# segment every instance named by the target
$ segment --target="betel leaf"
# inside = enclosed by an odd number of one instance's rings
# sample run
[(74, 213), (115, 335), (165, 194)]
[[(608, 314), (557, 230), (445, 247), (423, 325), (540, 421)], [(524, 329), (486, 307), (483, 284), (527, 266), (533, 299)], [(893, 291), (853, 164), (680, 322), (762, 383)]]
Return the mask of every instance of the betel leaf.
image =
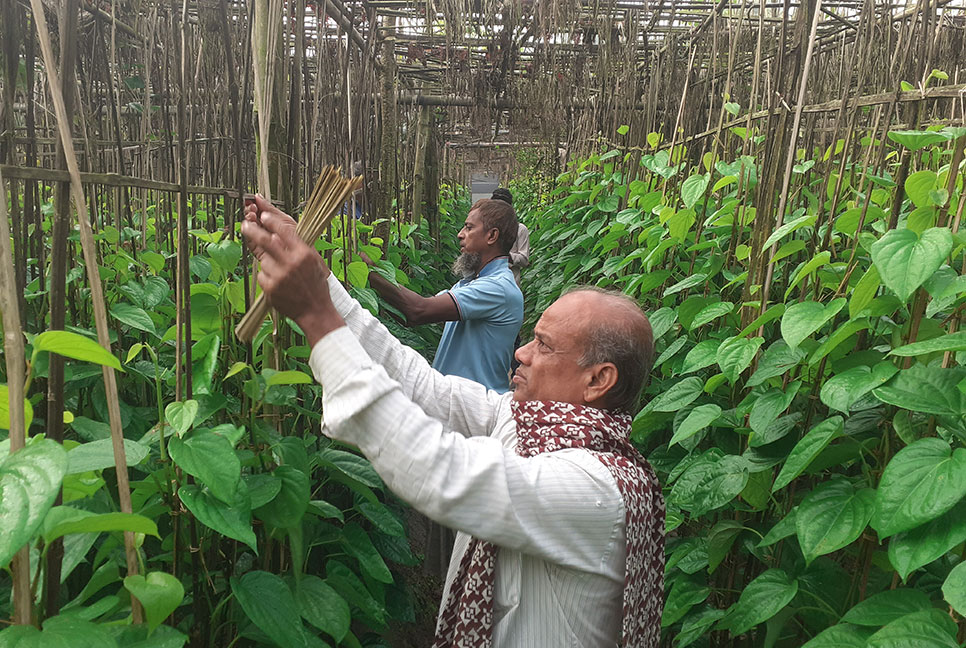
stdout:
[(377, 550), (374, 546), (367, 532), (355, 522), (349, 522), (343, 529), (344, 537), (341, 544), (347, 553), (357, 559), (365, 574), (377, 581), (384, 583), (394, 582), (391, 573)]
[(0, 647), (5, 648), (118, 648), (118, 643), (111, 635), (105, 625), (93, 623), (76, 614), (64, 614), (46, 619), (43, 624), (43, 630), (38, 630), (32, 626), (11, 626), (0, 633)]
[[(5, 384), (0, 386), (0, 429), (10, 430), (10, 400), (8, 387)], [(31, 424), (33, 419), (33, 409), (32, 405), (28, 399), (24, 397), (24, 418), (25, 430), (29, 430)]]
[(759, 360), (757, 368), (745, 385), (749, 387), (755, 387), (770, 379), (784, 374), (799, 364), (805, 358), (805, 352), (796, 348), (791, 348), (782, 340), (777, 340), (768, 347)]
[(949, 603), (951, 607), (961, 615), (966, 615), (966, 562), (960, 562), (949, 573), (942, 587), (944, 599)]
[(873, 395), (882, 402), (913, 411), (944, 416), (960, 417), (966, 412), (966, 396), (956, 386), (964, 376), (961, 370), (917, 363), (908, 369), (902, 370), (883, 386), (873, 389)]
[(191, 435), (183, 439), (177, 436), (171, 438), (168, 447), (172, 460), (186, 472), (200, 480), (211, 492), (216, 497), (227, 504), (232, 502), (241, 474), (241, 464), (229, 440), (221, 435), (203, 428), (193, 430)]
[(808, 466), (828, 445), (835, 438), (842, 434), (844, 427), (844, 420), (838, 416), (834, 416), (823, 421), (814, 426), (793, 448), (772, 487), (772, 492), (776, 492), (788, 484), (805, 470)]
[(923, 438), (902, 449), (893, 456), (883, 472), (878, 488), (876, 500), (877, 507), (871, 523), (882, 539), (900, 532), (910, 530), (939, 516), (951, 509), (966, 495), (966, 448), (952, 449), (948, 443), (939, 438)]
[(652, 328), (653, 339), (657, 340), (665, 334), (673, 325), (677, 318), (677, 313), (672, 309), (668, 307), (663, 307), (649, 314), (648, 318)]
[(124, 580), (124, 587), (137, 598), (142, 605), (149, 628), (154, 629), (178, 607), (184, 598), (185, 591), (181, 582), (173, 576), (164, 572), (150, 572), (146, 576), (138, 574), (127, 576)]
[(713, 573), (727, 555), (738, 536), (746, 527), (738, 520), (721, 520), (713, 527), (708, 535), (707, 549), (708, 553), (708, 572)]
[(321, 465), (335, 470), (371, 488), (382, 488), (382, 480), (375, 471), (370, 462), (363, 457), (346, 451), (333, 448), (325, 448), (317, 454)]
[(350, 609), (345, 600), (331, 587), (315, 575), (304, 575), (297, 584), (295, 595), (300, 614), (308, 623), (331, 636), (337, 642), (341, 642), (349, 630), (351, 619)]
[(687, 406), (699, 397), (702, 393), (703, 381), (697, 377), (688, 377), (674, 384), (653, 400), (647, 406), (648, 411), (661, 412), (675, 412)]
[(765, 340), (761, 337), (749, 338), (735, 337), (722, 342), (716, 354), (716, 361), (722, 372), (731, 383), (735, 382), (740, 374), (749, 366), (758, 350)]
[(774, 231), (765, 242), (761, 248), (763, 252), (771, 247), (775, 243), (780, 240), (785, 236), (803, 227), (807, 227), (814, 224), (816, 216), (813, 214), (806, 214), (783, 225)]
[(182, 486), (177, 492), (184, 506), (202, 523), (221, 534), (244, 543), (257, 553), (256, 537), (252, 528), (249, 496), (245, 488), (239, 488), (231, 505), (226, 505), (213, 496), (208, 490), (203, 490), (197, 484)]
[(263, 571), (252, 571), (239, 578), (231, 578), (231, 589), (248, 618), (274, 643), (281, 648), (296, 648), (308, 646), (295, 597), (280, 576)]
[(691, 512), (694, 517), (698, 517), (710, 511), (721, 507), (733, 500), (744, 489), (749, 477), (749, 465), (741, 456), (728, 455), (719, 459), (708, 456), (688, 467), (673, 485), (669, 500), (680, 508)]
[(149, 333), (157, 338), (157, 332), (153, 322), (148, 314), (141, 308), (124, 303), (119, 303), (111, 307), (110, 311), (112, 316), (122, 323), (132, 328)]
[(690, 276), (667, 288), (661, 296), (666, 297), (690, 288), (701, 285), (707, 281), (707, 275), (703, 273), (698, 273)]
[[(112, 439), (100, 439), (76, 446), (67, 453), (68, 462), (67, 474), (78, 474), (94, 470), (102, 470), (116, 466)], [(148, 447), (138, 442), (128, 439), (124, 439), (125, 460), (128, 466), (137, 465), (147, 457), (150, 451)]]
[(314, 382), (312, 377), (303, 372), (294, 370), (276, 372), (267, 378), (265, 383), (266, 387), (277, 385), (310, 384)]
[(122, 371), (119, 360), (109, 351), (93, 340), (83, 335), (63, 330), (43, 332), (34, 338), (32, 344), (34, 357), (38, 353), (44, 351), (56, 353), (65, 357), (112, 367)]
[(681, 196), (686, 208), (691, 209), (703, 195), (710, 181), (710, 174), (701, 174), (697, 175), (693, 175), (684, 180), (681, 186)]
[(343, 563), (331, 558), (326, 564), (326, 582), (334, 589), (350, 604), (358, 608), (375, 623), (381, 626), (385, 624), (385, 607), (374, 599), (372, 595), (358, 576), (354, 573)]
[(784, 294), (784, 300), (788, 300), (792, 292), (798, 284), (821, 267), (830, 263), (831, 257), (831, 252), (826, 250), (818, 253), (799, 268), (792, 281), (788, 286)]
[(776, 543), (785, 538), (796, 534), (796, 530), (797, 524), (796, 520), (798, 507), (796, 506), (782, 519), (777, 522), (762, 539), (759, 543), (757, 547), (766, 547)]
[(45, 439), (37, 439), (15, 453), (0, 456), (0, 557), (0, 567), (6, 566), (20, 548), (32, 540), (39, 530), (43, 520), (59, 492), (67, 468), (67, 454), (59, 443)]
[(71, 533), (94, 533), (116, 531), (128, 531), (159, 537), (155, 521), (140, 515), (117, 512), (96, 514), (91, 512), (66, 506), (55, 506), (46, 515), (43, 526), (43, 537), (47, 544), (58, 538)]
[(872, 516), (875, 504), (875, 492), (871, 489), (862, 489), (856, 492), (851, 483), (842, 478), (836, 478), (818, 486), (806, 495), (799, 506), (796, 518), (796, 528), (800, 546), (807, 563), (811, 563), (816, 557), (830, 553), (850, 544), (861, 535)]
[(172, 427), (177, 435), (181, 436), (191, 428), (195, 421), (199, 410), (199, 404), (197, 400), (189, 399), (188, 400), (170, 403), (165, 409), (165, 419), (168, 425)]
[(897, 130), (886, 133), (889, 139), (904, 146), (910, 150), (915, 151), (930, 145), (942, 143), (949, 140), (949, 136), (945, 133), (929, 131), (907, 130)]
[(308, 476), (300, 470), (292, 466), (283, 465), (276, 468), (273, 474), (281, 480), (281, 489), (271, 502), (257, 509), (255, 513), (260, 519), (278, 528), (290, 528), (299, 523), (308, 506), (310, 495), (310, 484)]
[(406, 532), (402, 522), (390, 509), (380, 502), (361, 501), (356, 503), (355, 508), (358, 510), (375, 525), (378, 530), (388, 535), (395, 537), (404, 537)]
[(915, 356), (942, 351), (966, 351), (966, 331), (959, 331), (948, 334), (920, 342), (916, 342), (898, 347), (891, 351), (890, 355), (905, 357)]
[(674, 580), (667, 597), (662, 614), (661, 627), (665, 628), (677, 622), (694, 606), (702, 602), (707, 598), (711, 591), (707, 585), (698, 583), (687, 577), (682, 577)]
[(720, 340), (710, 339), (701, 341), (696, 345), (686, 354), (680, 373), (685, 374), (702, 369), (715, 363), (717, 350), (720, 345)]
[(718, 624), (719, 628), (728, 630), (735, 636), (743, 633), (755, 626), (773, 617), (793, 599), (798, 591), (798, 581), (780, 569), (769, 569), (758, 576), (745, 587), (738, 600), (728, 611), (726, 615)]
[(907, 302), (915, 290), (938, 270), (952, 249), (952, 236), (948, 228), (929, 228), (920, 236), (908, 229), (896, 229), (886, 232), (871, 248), (871, 255), (883, 283), (899, 297), (903, 302)]
[(281, 488), (281, 480), (269, 473), (244, 474), (243, 479), (247, 486), (251, 502), (251, 507), (256, 508), (260, 507), (268, 503), (277, 495)]
[(725, 615), (724, 611), (714, 608), (706, 607), (696, 613), (688, 615), (683, 621), (681, 625), (681, 630), (674, 638), (674, 645), (678, 648), (685, 648), (697, 640), (708, 631), (715, 622)]
[(873, 264), (861, 277), (852, 290), (852, 294), (849, 300), (849, 316), (853, 319), (859, 317), (862, 312), (872, 301), (875, 297), (881, 284), (880, 274)]
[(898, 368), (890, 362), (884, 361), (870, 367), (865, 365), (854, 367), (832, 377), (823, 384), (820, 394), (821, 401), (831, 409), (834, 409), (848, 414), (854, 404), (875, 388), (880, 386), (890, 379), (898, 372)]
[(947, 613), (937, 609), (928, 609), (914, 612), (893, 620), (876, 632), (868, 639), (867, 648), (903, 648), (915, 646), (934, 648), (959, 648), (959, 644), (955, 639), (957, 626)]
[(802, 646), (801, 648), (866, 648), (867, 638), (872, 635), (872, 629), (846, 624), (838, 624), (825, 629)]
[(966, 539), (966, 517), (955, 506), (953, 509), (923, 525), (909, 531), (897, 534), (890, 538), (888, 552), (889, 560), (904, 581), (915, 570), (940, 558)]
[(691, 410), (675, 431), (668, 444), (670, 446), (680, 442), (692, 436), (709, 425), (719, 417), (722, 411), (719, 406), (712, 404), (704, 404), (698, 406)]
[(799, 380), (787, 386), (784, 390), (774, 388), (767, 391), (756, 398), (749, 415), (749, 425), (755, 434), (762, 434), (778, 417), (783, 412), (788, 408), (798, 391), (801, 384)]
[(933, 171), (925, 169), (910, 174), (905, 181), (904, 186), (906, 193), (912, 201), (918, 207), (924, 207), (929, 206), (929, 192), (936, 188), (938, 175)]
[(810, 301), (803, 302), (787, 307), (781, 321), (781, 335), (790, 348), (795, 348), (806, 338), (813, 334), (836, 315), (847, 303), (846, 298), (838, 298), (826, 305), (818, 302)]
[(690, 323), (689, 330), (694, 330), (705, 324), (709, 323), (717, 318), (731, 313), (734, 309), (734, 305), (730, 302), (717, 302), (704, 307), (694, 318)]
[(687, 336), (681, 336), (675, 340), (664, 349), (656, 359), (651, 367), (660, 367), (665, 362), (675, 356), (684, 346), (688, 341)]

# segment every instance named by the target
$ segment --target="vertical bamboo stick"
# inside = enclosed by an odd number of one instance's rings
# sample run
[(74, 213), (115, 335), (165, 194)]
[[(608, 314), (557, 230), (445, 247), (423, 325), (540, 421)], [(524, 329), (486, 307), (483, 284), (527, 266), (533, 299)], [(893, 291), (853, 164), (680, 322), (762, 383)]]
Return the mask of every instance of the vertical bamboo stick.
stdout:
[[(71, 193), (77, 214), (81, 241), (93, 304), (98, 342), (110, 352), (110, 341), (105, 303), (99, 276), (96, 247), (88, 216), (77, 160), (68, 126), (63, 96), (61, 92), (42, 0), (30, 0), (48, 79), (48, 83), (56, 114), (56, 125), (64, 150), (71, 179)], [(121, 512), (132, 513), (132, 507), (115, 374), (113, 368), (104, 366), (103, 371), (118, 485)], [(139, 573), (133, 533), (125, 531), (124, 539), (128, 576)], [(143, 623), (143, 611), (136, 599), (131, 597), (132, 612), (135, 623)]]
[[(26, 434), (24, 404), (25, 356), (10, 238), (7, 205), (6, 183), (0, 173), (0, 311), (2, 315), (9, 401), (10, 441), (10, 454), (14, 453), (24, 447)], [(29, 548), (25, 546), (17, 552), (12, 562), (14, 623), (18, 625), (28, 625), (32, 623), (32, 600), (30, 582)]]

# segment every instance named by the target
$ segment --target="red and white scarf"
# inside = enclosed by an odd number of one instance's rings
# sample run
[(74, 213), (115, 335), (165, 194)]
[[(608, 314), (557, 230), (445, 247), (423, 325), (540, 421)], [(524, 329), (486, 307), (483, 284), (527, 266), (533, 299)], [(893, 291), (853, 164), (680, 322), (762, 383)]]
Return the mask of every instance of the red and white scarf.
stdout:
[[(583, 448), (593, 453), (613, 475), (624, 502), (626, 513), (626, 559), (621, 646), (629, 648), (653, 648), (659, 645), (663, 594), (665, 514), (659, 483), (651, 467), (630, 442), (631, 416), (573, 404), (551, 401), (514, 402), (512, 408), (517, 430), (517, 454), (528, 457), (568, 448)], [(433, 648), (486, 648), (492, 644), (494, 580), (497, 546), (472, 537), (460, 564), (439, 619)]]

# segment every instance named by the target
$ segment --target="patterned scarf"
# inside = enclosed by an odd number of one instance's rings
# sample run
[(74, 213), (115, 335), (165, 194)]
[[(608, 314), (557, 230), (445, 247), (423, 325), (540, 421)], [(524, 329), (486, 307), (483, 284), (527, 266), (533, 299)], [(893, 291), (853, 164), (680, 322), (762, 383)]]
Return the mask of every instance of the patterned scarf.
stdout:
[[(655, 648), (659, 644), (663, 594), (665, 515), (659, 484), (650, 466), (629, 441), (631, 419), (628, 415), (567, 403), (548, 401), (513, 402), (512, 409), (517, 428), (517, 454), (528, 457), (568, 448), (583, 448), (593, 453), (613, 475), (625, 504), (626, 514), (626, 560), (621, 645), (630, 648)], [(439, 619), (434, 648), (488, 648), (492, 643), (493, 607), (496, 546), (472, 537), (460, 564)]]

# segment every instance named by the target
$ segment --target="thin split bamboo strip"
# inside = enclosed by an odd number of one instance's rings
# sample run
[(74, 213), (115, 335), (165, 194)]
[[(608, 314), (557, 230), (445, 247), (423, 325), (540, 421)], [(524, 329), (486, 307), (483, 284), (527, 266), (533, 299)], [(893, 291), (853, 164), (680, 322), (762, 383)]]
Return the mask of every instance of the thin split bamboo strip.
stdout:
[[(25, 355), (19, 308), (8, 218), (6, 183), (0, 172), (0, 310), (2, 314), (8, 393), (10, 455), (24, 448), (26, 436), (24, 403)], [(32, 621), (32, 598), (30, 588), (29, 548), (25, 546), (17, 552), (12, 562), (14, 623), (18, 625), (30, 625)]]
[(254, 96), (258, 127), (258, 190), (267, 198), (271, 198), (268, 155), (273, 101), (274, 62), (280, 21), (282, 16), (280, 0), (256, 0), (254, 7), (254, 21), (252, 27), (252, 49), (254, 76)]
[[(68, 126), (63, 96), (61, 91), (42, 0), (30, 0), (48, 79), (48, 83), (55, 110), (57, 127), (62, 140), (71, 180), (71, 193), (77, 214), (82, 248), (91, 294), (99, 343), (107, 350), (111, 351), (106, 308), (100, 279), (96, 248), (89, 219), (76, 156)], [(118, 485), (118, 493), (121, 512), (132, 513), (132, 506), (115, 373), (112, 367), (103, 366), (103, 372)], [(124, 541), (128, 575), (134, 575), (139, 572), (133, 533), (124, 531)], [(132, 596), (131, 601), (134, 623), (143, 623), (143, 611), (136, 598)]]
[[(310, 245), (321, 235), (354, 191), (362, 186), (362, 177), (358, 176), (348, 179), (342, 177), (340, 168), (328, 166), (321, 173), (297, 225), (297, 233), (302, 240)], [(251, 342), (265, 318), (270, 307), (263, 294), (260, 293), (235, 329), (236, 336), (243, 342)]]

